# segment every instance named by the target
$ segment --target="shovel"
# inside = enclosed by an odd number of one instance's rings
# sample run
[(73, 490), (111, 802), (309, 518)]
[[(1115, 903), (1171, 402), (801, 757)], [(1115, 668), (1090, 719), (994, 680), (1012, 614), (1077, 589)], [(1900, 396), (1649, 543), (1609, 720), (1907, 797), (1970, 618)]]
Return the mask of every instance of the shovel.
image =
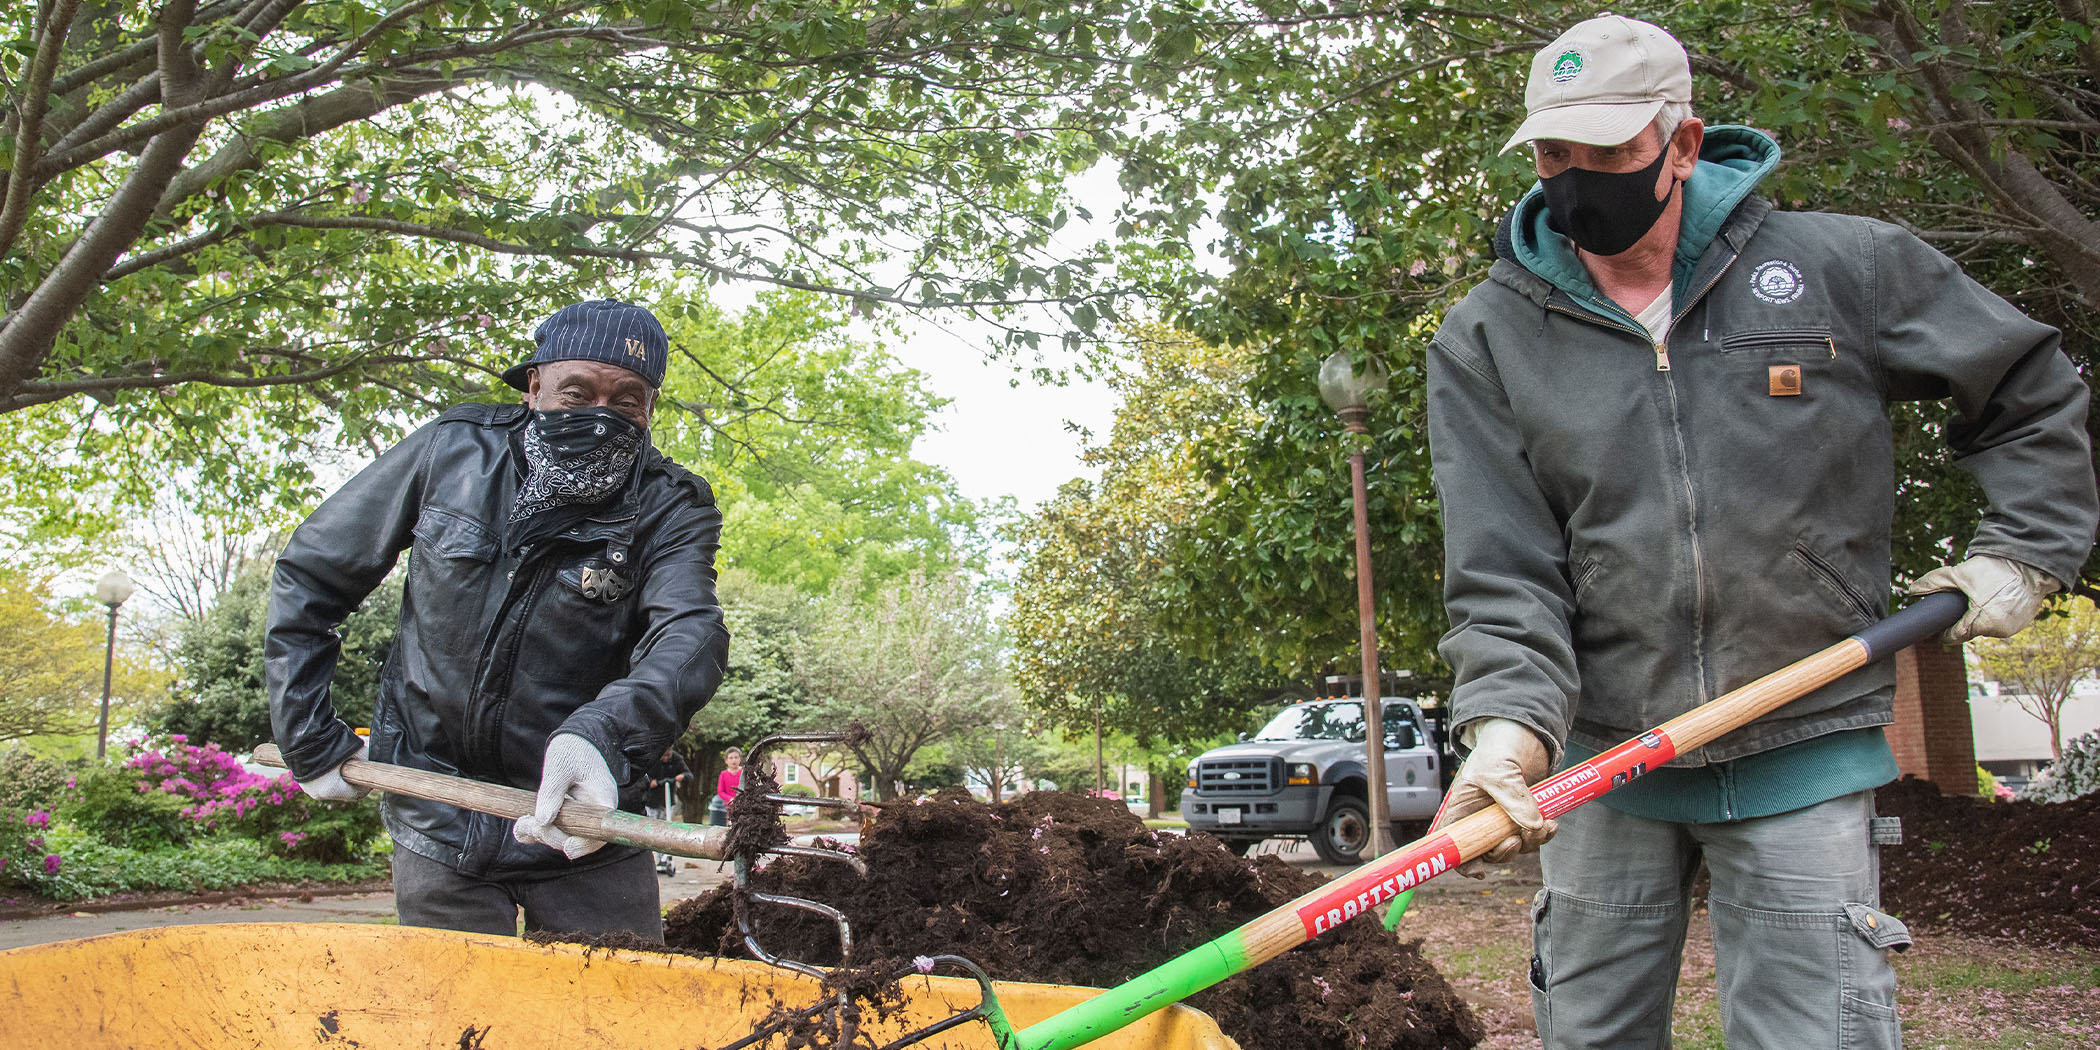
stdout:
[[(554, 826), (572, 835), (684, 857), (717, 860), (729, 859), (730, 829), (663, 820), (571, 799), (564, 802)], [(357, 787), (431, 800), (512, 819), (536, 812), (535, 792), (386, 763), (351, 758), (340, 767), (343, 780)], [(283, 769), (286, 765), (276, 744), (264, 744), (254, 749), (254, 762)]]
[[(1100, 995), (1024, 1029), (1013, 1030), (995, 1010), (985, 1015), (1001, 1050), (1065, 1050), (1085, 1044), (1294, 948), (1493, 848), (1518, 830), (1501, 807), (1490, 806), (1364, 865), (1220, 937)], [(1959, 591), (1927, 594), (1898, 613), (1834, 645), (1732, 691), (1533, 786), (1532, 792), (1546, 818), (1563, 814), (1852, 671), (1947, 629), (1959, 619), (1968, 603)]]

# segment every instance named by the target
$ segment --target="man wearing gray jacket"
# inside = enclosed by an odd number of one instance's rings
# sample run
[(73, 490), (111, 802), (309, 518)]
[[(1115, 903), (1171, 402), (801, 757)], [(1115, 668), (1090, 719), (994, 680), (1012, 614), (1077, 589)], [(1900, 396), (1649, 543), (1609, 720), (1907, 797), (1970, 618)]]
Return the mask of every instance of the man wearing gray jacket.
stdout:
[(1856, 216), (1779, 212), (1752, 191), (1780, 156), (1771, 139), (1746, 127), (1706, 127), (1691, 111), (1691, 76), (1683, 47), (1655, 25), (1607, 15), (1579, 24), (1535, 56), (1526, 92), (1527, 118), (1504, 149), (1530, 142), (1540, 180), (1505, 220), (1490, 276), (1448, 314), (1428, 353), (1430, 438), (1446, 533), (1447, 659), (1455, 669), (1454, 716), (1469, 756), (1453, 787), (1448, 820), (1499, 803), (1522, 830), (1488, 855), (1493, 862), (1543, 844), (1531, 974), (1538, 1027), (1547, 1050), (1666, 1046), (1693, 875), (1703, 857), (1712, 877), (1710, 908), (1726, 1038), (1731, 1049), (1899, 1046), (1894, 975), (1884, 953), (1909, 945), (1903, 924), (1879, 910), (1872, 791), (1898, 772), (1882, 729), (1892, 721), (1893, 669), (1865, 667), (1554, 823), (1542, 819), (1527, 785), (1854, 632), (1886, 615), (1895, 478), (1888, 401), (1949, 399), (1948, 443), (1989, 500), (1965, 560), (1922, 577), (1912, 590), (1962, 590), (1971, 608), (1949, 639), (2014, 634), (2081, 571), (2100, 515), (2084, 422), (2088, 394), (2050, 327), (2032, 321), (1902, 229)]

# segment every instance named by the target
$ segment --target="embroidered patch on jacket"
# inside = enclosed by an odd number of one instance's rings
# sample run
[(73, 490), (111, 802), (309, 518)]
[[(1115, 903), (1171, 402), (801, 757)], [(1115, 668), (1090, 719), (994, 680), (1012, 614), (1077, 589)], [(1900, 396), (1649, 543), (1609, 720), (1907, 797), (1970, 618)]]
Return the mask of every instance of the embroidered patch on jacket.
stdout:
[(1584, 66), (1584, 56), (1578, 50), (1567, 50), (1555, 58), (1551, 71), (1551, 80), (1557, 84), (1565, 84), (1576, 78), (1581, 72)]
[(1764, 302), (1775, 304), (1788, 304), (1800, 298), (1805, 288), (1805, 283), (1800, 270), (1789, 262), (1775, 259), (1764, 262), (1756, 267), (1751, 276), (1752, 293)]
[(1800, 365), (1771, 365), (1768, 369), (1768, 393), (1772, 396), (1790, 396), (1802, 394), (1802, 378)]

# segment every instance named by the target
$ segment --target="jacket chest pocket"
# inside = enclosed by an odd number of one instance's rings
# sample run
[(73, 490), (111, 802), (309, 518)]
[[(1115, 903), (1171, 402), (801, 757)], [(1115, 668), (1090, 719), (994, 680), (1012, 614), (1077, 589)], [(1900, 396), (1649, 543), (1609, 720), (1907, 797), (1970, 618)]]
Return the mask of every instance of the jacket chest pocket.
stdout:
[(521, 667), (528, 667), (535, 679), (586, 684), (594, 689), (627, 673), (635, 638), (632, 628), (637, 602), (638, 573), (630, 566), (614, 564), (599, 552), (558, 558), (553, 581), (542, 593), (532, 616), (531, 638), (520, 656)]
[(1825, 328), (1804, 328), (1740, 331), (1724, 334), (1719, 344), (1724, 358), (1742, 361), (1774, 356), (1785, 356), (1803, 359), (1836, 359), (1837, 351), (1833, 333)]
[[(1789, 396), (1805, 392), (1808, 378), (1816, 373), (1830, 371), (1839, 356), (1833, 335), (1828, 329), (1803, 328), (1793, 329), (1731, 332), (1721, 337), (1719, 358), (1725, 367), (1760, 373), (1765, 381), (1764, 393), (1774, 396)], [(1758, 377), (1754, 374), (1749, 381), (1755, 386)]]
[(416, 623), (423, 642), (453, 653), (478, 652), (486, 629), (484, 609), (500, 581), (497, 570), (500, 542), (497, 536), (475, 519), (439, 508), (424, 508), (415, 527), (406, 600), (414, 614), (405, 609), (403, 621)]
[(1872, 393), (1874, 382), (1861, 356), (1841, 354), (1832, 329), (1806, 326), (1797, 328), (1736, 331), (1719, 336), (1719, 353), (1714, 355), (1728, 379), (1727, 388), (1739, 402), (1760, 401), (1770, 403), (1775, 411), (1800, 412), (1796, 404), (1826, 399), (1841, 390), (1850, 392), (1839, 399), (1848, 401), (1852, 393)]

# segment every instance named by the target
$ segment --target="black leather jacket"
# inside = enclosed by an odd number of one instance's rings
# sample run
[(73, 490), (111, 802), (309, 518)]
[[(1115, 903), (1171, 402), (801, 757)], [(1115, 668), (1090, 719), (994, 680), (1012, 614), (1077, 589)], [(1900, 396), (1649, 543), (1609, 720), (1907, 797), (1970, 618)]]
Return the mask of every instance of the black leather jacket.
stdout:
[[(336, 627), (389, 572), (403, 549), (412, 550), (397, 636), (383, 671), (368, 758), (533, 790), (538, 785), (546, 742), (557, 731), (579, 735), (600, 749), (621, 789), (622, 808), (640, 811), (647, 768), (676, 738), (721, 682), (728, 638), (713, 586), (721, 518), (707, 482), (647, 447), (632, 484), (607, 507), (555, 538), (516, 552), (502, 549), (503, 526), (523, 475), (512, 436), (527, 416), (522, 405), (467, 405), (450, 410), (394, 447), (328, 499), (293, 535), (276, 565), (266, 638), (266, 665), (274, 735), (294, 775), (310, 780), (355, 754), (359, 741), (335, 713), (327, 690), (341, 647)], [(382, 811), (397, 844), (469, 875), (493, 878), (559, 874), (622, 859), (635, 851), (610, 845), (573, 864), (553, 848), (516, 842), (508, 820), (404, 796), (388, 795)]]

